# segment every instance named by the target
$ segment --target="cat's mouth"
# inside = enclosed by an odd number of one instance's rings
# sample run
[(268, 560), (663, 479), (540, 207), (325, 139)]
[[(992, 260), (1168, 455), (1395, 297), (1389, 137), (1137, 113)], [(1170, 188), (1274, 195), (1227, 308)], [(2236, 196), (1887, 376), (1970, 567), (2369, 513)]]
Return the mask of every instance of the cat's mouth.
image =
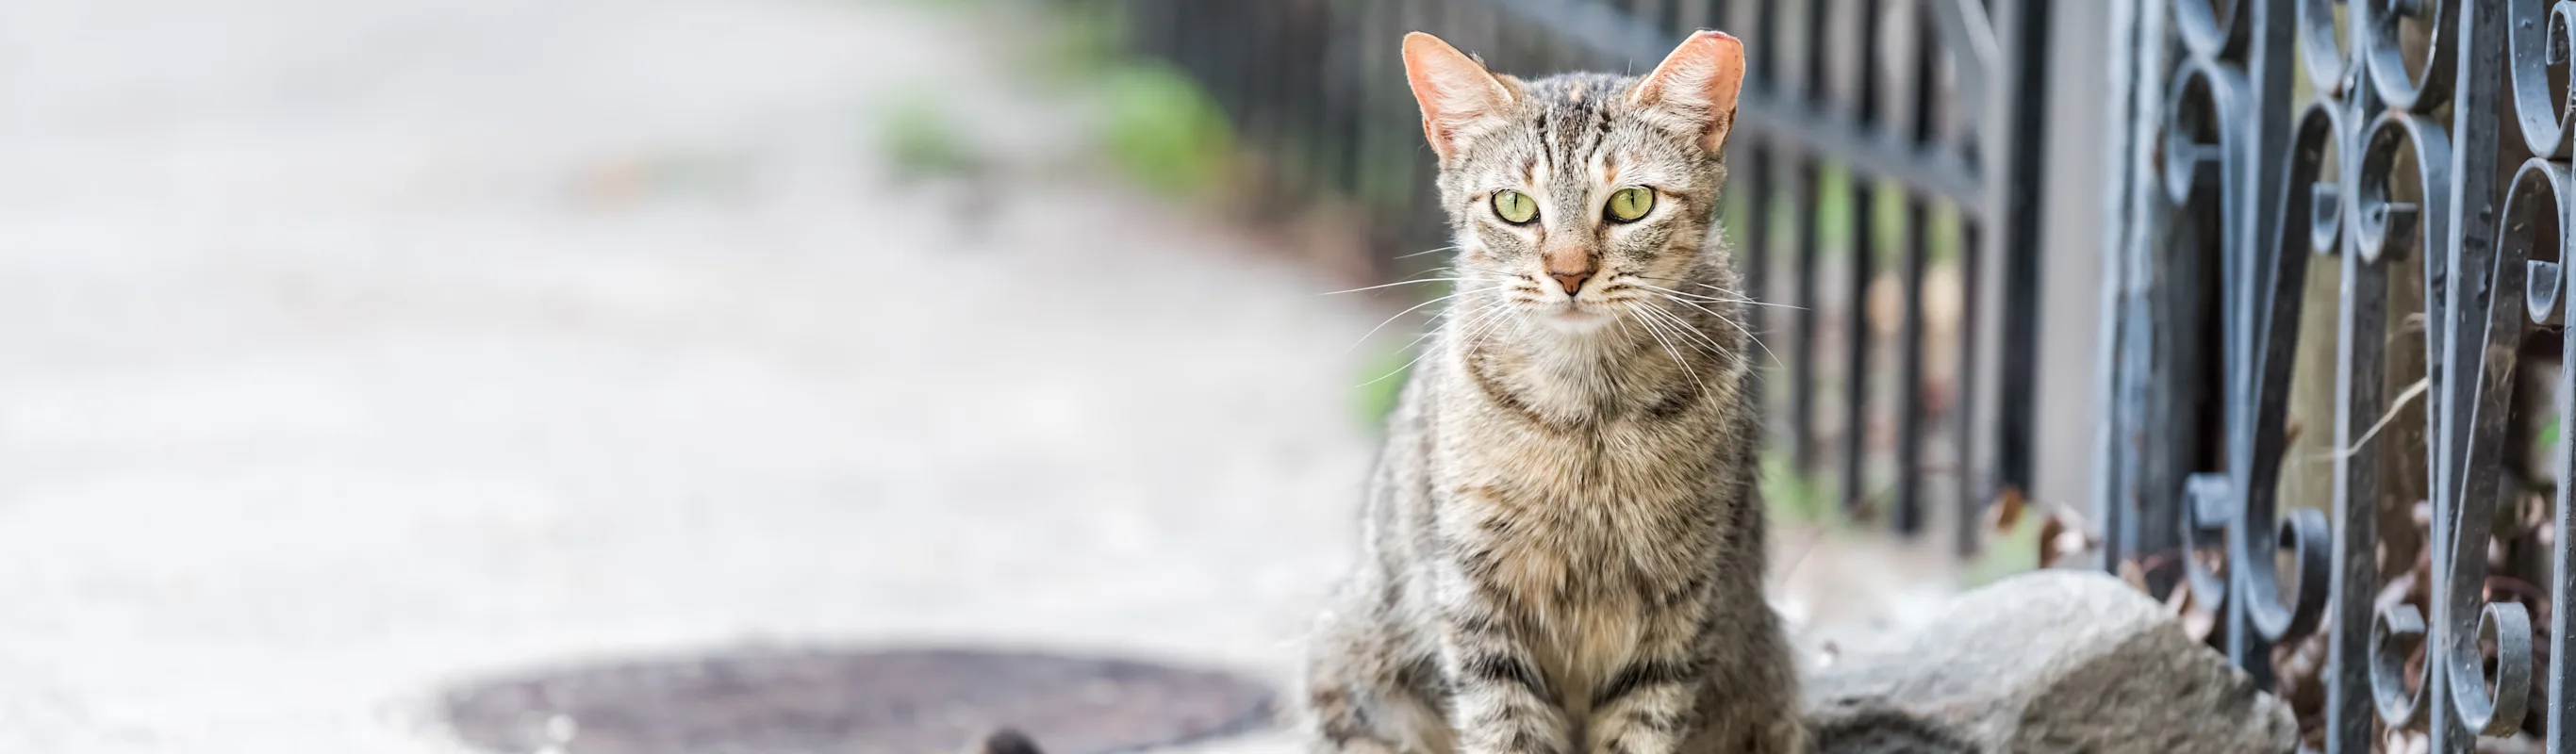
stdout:
[(1577, 333), (1589, 332), (1612, 322), (1612, 314), (1602, 306), (1585, 304), (1575, 300), (1560, 300), (1540, 307), (1533, 317), (1542, 324), (1562, 332)]

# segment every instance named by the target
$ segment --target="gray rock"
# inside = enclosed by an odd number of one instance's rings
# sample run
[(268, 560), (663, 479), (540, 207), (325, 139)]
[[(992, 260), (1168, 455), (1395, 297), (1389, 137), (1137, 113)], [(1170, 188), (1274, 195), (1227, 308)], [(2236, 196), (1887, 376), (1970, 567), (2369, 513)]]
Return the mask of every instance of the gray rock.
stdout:
[(2141, 754), (2291, 752), (2298, 734), (2288, 706), (2253, 687), (2250, 678), (2213, 651), (2190, 639), (2158, 603), (2108, 575), (2043, 570), (2008, 579), (1962, 596), (1919, 631), (1876, 650), (1854, 653), (1814, 673), (1806, 688), (1818, 754), (1865, 754), (1933, 752)]

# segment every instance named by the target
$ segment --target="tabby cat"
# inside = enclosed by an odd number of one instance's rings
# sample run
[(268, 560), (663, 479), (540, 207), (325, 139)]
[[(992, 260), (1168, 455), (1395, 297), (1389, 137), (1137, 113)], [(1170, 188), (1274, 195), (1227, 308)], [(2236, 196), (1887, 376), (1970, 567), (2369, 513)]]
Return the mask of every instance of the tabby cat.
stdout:
[(1762, 597), (1766, 525), (1755, 489), (1759, 432), (1749, 331), (1730, 253), (1711, 230), (1745, 58), (1739, 40), (1702, 30), (1642, 79), (1575, 73), (1530, 81), (1499, 74), (1428, 33), (1407, 36), (1402, 55), (1439, 168), (1438, 188), (1458, 245), (1452, 317), (1404, 390), (1366, 494), (1362, 558), (1317, 624), (1299, 702), (1319, 750), (1360, 754), (1666, 754), (1672, 752), (1795, 752), (1805, 748), (1793, 664), (1778, 618)]

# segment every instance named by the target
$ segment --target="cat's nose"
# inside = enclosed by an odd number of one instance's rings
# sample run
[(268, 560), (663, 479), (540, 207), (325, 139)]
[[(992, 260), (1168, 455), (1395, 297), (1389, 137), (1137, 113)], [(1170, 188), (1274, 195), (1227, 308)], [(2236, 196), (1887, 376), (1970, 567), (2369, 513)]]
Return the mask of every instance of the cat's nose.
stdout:
[(1548, 276), (1558, 281), (1565, 292), (1570, 296), (1577, 294), (1583, 285), (1592, 275), (1592, 271), (1587, 269), (1571, 272), (1562, 272), (1551, 269)]

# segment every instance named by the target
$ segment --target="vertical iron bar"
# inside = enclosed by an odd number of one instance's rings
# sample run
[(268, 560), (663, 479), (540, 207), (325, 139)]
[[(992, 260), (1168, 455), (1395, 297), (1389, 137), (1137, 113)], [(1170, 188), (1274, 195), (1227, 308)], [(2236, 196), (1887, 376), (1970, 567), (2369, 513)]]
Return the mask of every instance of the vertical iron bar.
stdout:
[(1973, 551), (1978, 542), (1985, 481), (1977, 456), (1981, 436), (1977, 400), (1979, 393), (1979, 339), (1984, 247), (1980, 214), (1963, 211), (1959, 231), (1959, 305), (1957, 373), (1954, 379), (1955, 397), (1950, 406), (1954, 430), (1955, 506), (1954, 532), (1957, 548), (1962, 552)]
[[(2133, 136), (2126, 168), (2137, 174), (2122, 210), (2132, 227), (2122, 238), (2123, 288), (2120, 371), (2111, 401), (2123, 409), (2117, 435), (2108, 440), (2120, 482), (2107, 502), (2119, 526), (2111, 535), (2121, 556), (2147, 565), (2154, 559), (2181, 556), (2180, 505), (2187, 475), (2199, 470), (2208, 446), (2202, 408), (2211, 385), (2203, 378), (2206, 349), (2197, 346), (2214, 307), (2209, 305), (2207, 260), (2196, 254), (2178, 255), (2170, 251), (2187, 234), (2199, 231), (2174, 220), (2189, 216), (2170, 204), (2162, 185), (2161, 164), (2169, 80), (2175, 73), (2172, 0), (2138, 0), (2133, 38), (2139, 62), (2133, 70)], [(2149, 590), (2161, 595), (2176, 582), (2175, 569), (2148, 571)]]
[[(1897, 532), (1910, 536), (1920, 533), (1923, 517), (1922, 504), (1921, 433), (1923, 418), (1924, 283), (1928, 256), (1929, 235), (1926, 231), (1926, 200), (1918, 193), (1908, 192), (1898, 243), (1903, 256), (1902, 269), (1903, 304), (1899, 372), (1895, 400), (1898, 422), (1896, 442), (1898, 478), (1895, 492), (1894, 521)], [(1927, 0), (1913, 0), (1909, 13), (1917, 28), (1912, 41), (1912, 80), (1906, 84), (1911, 112), (1906, 127), (1906, 143), (1920, 147), (1931, 137), (1936, 64), (1934, 26), (1927, 17)]]
[(2162, 0), (2112, 0), (2110, 15), (2114, 28), (2111, 43), (2115, 69), (2110, 96), (2118, 129), (2110, 151), (2121, 177), (2107, 197), (2102, 299), (2103, 311), (2096, 402), (2102, 415), (2094, 438), (2097, 469), (2094, 508), (2102, 522), (2104, 537), (2102, 565), (2115, 574), (2133, 560), (2142, 565), (2147, 551), (2139, 545), (2143, 521), (2138, 515), (2140, 480), (2137, 448), (2141, 442), (2143, 401), (2134, 400), (2133, 391), (2144, 376), (2142, 337), (2153, 313), (2139, 306), (2139, 293), (2154, 279), (2144, 262), (2165, 218), (2156, 180), (2155, 143), (2160, 132), (2167, 16)]
[[(1816, 358), (1818, 321), (1822, 304), (1817, 295), (1818, 237), (1819, 211), (1826, 201), (1818, 158), (1812, 154), (1801, 154), (1794, 169), (1804, 201), (1797, 207), (1793, 251), (1797, 256), (1798, 317), (1793, 356), (1792, 397), (1792, 448), (1794, 468), (1801, 474), (1813, 473), (1816, 463), (1813, 411), (1817, 384)], [(1775, 101), (1816, 111), (1822, 100), (1823, 80), (1827, 72), (1825, 15), (1808, 3), (1790, 3), (1798, 7), (1803, 25), (1802, 66), (1794, 97), (1786, 90)], [(1769, 9), (1775, 13), (1785, 6), (1774, 3)], [(1766, 12), (1766, 26), (1777, 26), (1768, 20)]]
[(1875, 183), (1849, 166), (1845, 166), (1845, 194), (1850, 205), (1851, 240), (1847, 249), (1849, 281), (1844, 314), (1844, 427), (1841, 480), (1844, 510), (1857, 520), (1870, 518), (1868, 492), (1866, 486), (1870, 416), (1867, 402), (1870, 383), (1869, 361), (1872, 339), (1868, 290), (1875, 276), (1876, 258), (1881, 251), (1874, 230)]
[[(2444, 465), (2436, 473), (2436, 570), (2482, 566), (2487, 522), (2470, 518), (2490, 510), (2499, 479), (2496, 459), (2471, 457), (2473, 449), (2497, 447), (2492, 437), (2501, 432), (2503, 402), (2486, 394), (2489, 313), (2485, 297), (2499, 295), (2486, 260), (2493, 259), (2496, 205), (2509, 172), (2499, 169), (2499, 154), (2507, 147), (2499, 137), (2503, 45), (2477, 42), (2503, 39), (2502, 0), (2460, 0), (2456, 6), (2459, 44), (2452, 98), (2450, 201), (2446, 260), (2451, 276), (2445, 321), (2446, 366), (2436, 408), (2442, 416), (2439, 438)], [(2436, 752), (2469, 752), (2477, 732), (2462, 724), (2458, 700), (2461, 683), (2482, 683), (2474, 664), (2462, 668), (2447, 659), (2477, 654), (2479, 611), (2485, 600), (2481, 593), (2459, 593), (2460, 580), (2446, 570), (2436, 578), (2432, 635), (2426, 642), (2428, 677), (2438, 667), (2451, 666), (2433, 697), (2433, 737)]]
[[(1781, 204), (1777, 166), (1788, 159), (1773, 139), (1763, 137), (1746, 145), (1745, 181), (1728, 191), (1747, 206), (1746, 225), (1739, 236), (1747, 243), (1743, 264), (1747, 298), (1760, 302), (1777, 302), (1773, 279), (1775, 261), (1772, 214)], [(1756, 42), (1748, 49), (1748, 68), (1744, 90), (1749, 95), (1765, 95), (1776, 91), (1778, 46), (1758, 40), (1768, 40), (1774, 15), (1758, 0), (1727, 2), (1711, 0), (1710, 19), (1732, 33), (1750, 30)], [(1755, 405), (1764, 412), (1765, 445), (1784, 435), (1772, 411), (1771, 399), (1777, 395), (1775, 381), (1786, 375), (1787, 366), (1765, 351), (1767, 360), (1754, 383)], [(1747, 313), (1747, 326), (1757, 340), (1773, 330), (1771, 307), (1751, 306)]]
[[(2221, 246), (2228, 278), (2227, 441), (2234, 510), (2226, 532), (2228, 558), (2231, 564), (2275, 556), (2276, 525), (2271, 500), (2276, 488), (2278, 436), (2271, 424), (2281, 412), (2286, 390), (2275, 391), (2272, 381), (2286, 379), (2286, 370), (2274, 367), (2274, 359), (2286, 359), (2273, 335), (2276, 264), (2286, 219), (2281, 217), (2289, 131), (2289, 106), (2294, 0), (2261, 0), (2250, 5), (2246, 72), (2256, 113), (2250, 130), (2239, 135), (2252, 138), (2254, 164), (2231, 173), (2247, 182), (2231, 183), (2223, 196), (2235, 218)], [(2258, 590), (2245, 584), (2250, 568), (2230, 567), (2230, 598), (2225, 610), (2227, 645), (2231, 659), (2266, 690), (2273, 684), (2269, 642), (2254, 629), (2247, 595), (2270, 594), (2270, 584)]]
[(1817, 161), (1806, 155), (1798, 155), (1792, 161), (1791, 182), (1798, 198), (1790, 203), (1791, 235), (1788, 252), (1795, 255), (1794, 284), (1798, 309), (1794, 310), (1794, 328), (1789, 386), (1792, 404), (1789, 434), (1794, 467), (1799, 474), (1812, 474), (1815, 465), (1813, 404), (1816, 385), (1816, 346), (1819, 315), (1818, 285), (1817, 208), (1822, 207), (1824, 196)]
[[(1776, 199), (1771, 166), (1777, 151), (1772, 143), (1755, 135), (1731, 134), (1727, 148), (1730, 171), (1722, 201), (1743, 207), (1744, 224), (1735, 234), (1743, 244), (1735, 250), (1742, 276), (1743, 296), (1756, 302), (1770, 301), (1772, 250), (1770, 215)], [(1754, 2), (1732, 7), (1719, 0), (1692, 3), (1702, 11), (1691, 23), (1703, 25), (1722, 25), (1738, 31), (1750, 26), (1752, 19), (1739, 17), (1752, 14)], [(1773, 46), (1760, 41), (1760, 35), (1750, 50), (1744, 90), (1756, 94), (1773, 90)], [(1759, 378), (1753, 380), (1751, 404), (1766, 414), (1765, 427), (1773, 424), (1767, 420), (1769, 385), (1776, 372), (1762, 367), (1756, 367)], [(1753, 305), (1746, 310), (1745, 325), (1753, 339), (1758, 339), (1768, 330), (1767, 308)]]
[[(1728, 201), (1743, 206), (1743, 226), (1735, 232), (1742, 245), (1736, 249), (1742, 277), (1743, 296), (1756, 302), (1769, 301), (1771, 246), (1769, 215), (1772, 209), (1773, 188), (1770, 178), (1769, 145), (1756, 143), (1731, 146), (1729, 151), (1742, 156), (1730, 159), (1741, 166), (1741, 178), (1730, 177), (1725, 193)], [(1758, 305), (1746, 307), (1744, 323), (1752, 338), (1758, 339), (1768, 330), (1766, 308)], [(1767, 379), (1755, 379), (1752, 405), (1767, 410), (1764, 396)], [(1768, 375), (1772, 363), (1757, 362), (1755, 372)]]
[[(2006, 168), (1997, 175), (2001, 183), (1989, 184), (1997, 196), (1996, 261), (2001, 264), (1999, 329), (2000, 347), (1995, 444), (1996, 484), (2026, 494), (2030, 491), (2040, 285), (2039, 225), (2047, 136), (2045, 128), (2046, 59), (2050, 0), (1996, 0), (2006, 53), (2005, 139), (1995, 143), (2009, 153), (2000, 157)], [(1972, 497), (1971, 513), (1982, 505)]]
[[(1849, 285), (1845, 313), (1845, 413), (1842, 489), (1844, 509), (1856, 518), (1866, 517), (1869, 498), (1867, 487), (1868, 450), (1871, 418), (1868, 407), (1871, 378), (1869, 359), (1873, 343), (1869, 289), (1875, 278), (1881, 242), (1876, 231), (1876, 177), (1863, 172), (1856, 163), (1844, 163), (1845, 191), (1849, 205)], [(1854, 35), (1847, 52), (1855, 69), (1855, 84), (1849, 96), (1849, 110), (1854, 127), (1865, 131), (1875, 128), (1879, 109), (1876, 43), (1879, 22), (1877, 0), (1850, 0), (1835, 7), (1857, 12)]]
[(2383, 496), (2381, 469), (2389, 453), (2363, 449), (2362, 435), (2386, 409), (2385, 382), (2387, 267), (2395, 260), (2364, 261), (2356, 240), (2348, 233), (2343, 240), (2338, 341), (2336, 447), (2348, 450), (2335, 453), (2333, 579), (2328, 657), (2326, 724), (2327, 754), (2366, 754), (2370, 749), (2369, 733), (2375, 712), (2367, 692), (2373, 593), (2377, 590), (2377, 505)]
[[(2346, 222), (2339, 249), (2343, 271), (2339, 295), (2335, 476), (2332, 493), (2334, 546), (2326, 672), (2320, 675), (2326, 687), (2325, 754), (2370, 754), (2377, 714), (2370, 690), (2372, 621), (2380, 580), (2379, 552), (2383, 544), (2382, 509), (2392, 491), (2382, 467), (2398, 455), (2385, 443), (2364, 448), (2363, 437), (2378, 419), (2389, 411), (2387, 358), (2392, 341), (2387, 322), (2391, 273), (2401, 259), (2365, 260), (2360, 237), (2351, 231), (2363, 149), (2354, 138), (2338, 148), (2338, 192), (2345, 201), (2336, 218)], [(2366, 128), (2363, 115), (2382, 108), (2363, 66), (2356, 65), (2352, 85), (2338, 104), (2348, 136)], [(2368, 8), (2354, 7), (2350, 12), (2345, 50), (2348, 60), (2357, 59), (2370, 25)]]
[[(2550, 659), (2547, 670), (2547, 752), (2576, 752), (2576, 732), (2568, 729), (2576, 723), (2576, 689), (2570, 689), (2571, 666), (2576, 666), (2576, 641), (2571, 641), (2570, 632), (2576, 632), (2576, 570), (2576, 523), (2576, 443), (2564, 439), (2550, 459), (2558, 480), (2555, 496), (2551, 569), (2549, 632)], [(2562, 362), (2558, 385), (2559, 397), (2555, 405), (2562, 434), (2576, 427), (2576, 317), (2569, 317), (2563, 332)], [(2559, 306), (2576, 313), (2576, 288), (2559, 292)], [(2572, 229), (2561, 226), (2557, 232), (2566, 234)], [(2570, 197), (2558, 197), (2563, 203)]]

